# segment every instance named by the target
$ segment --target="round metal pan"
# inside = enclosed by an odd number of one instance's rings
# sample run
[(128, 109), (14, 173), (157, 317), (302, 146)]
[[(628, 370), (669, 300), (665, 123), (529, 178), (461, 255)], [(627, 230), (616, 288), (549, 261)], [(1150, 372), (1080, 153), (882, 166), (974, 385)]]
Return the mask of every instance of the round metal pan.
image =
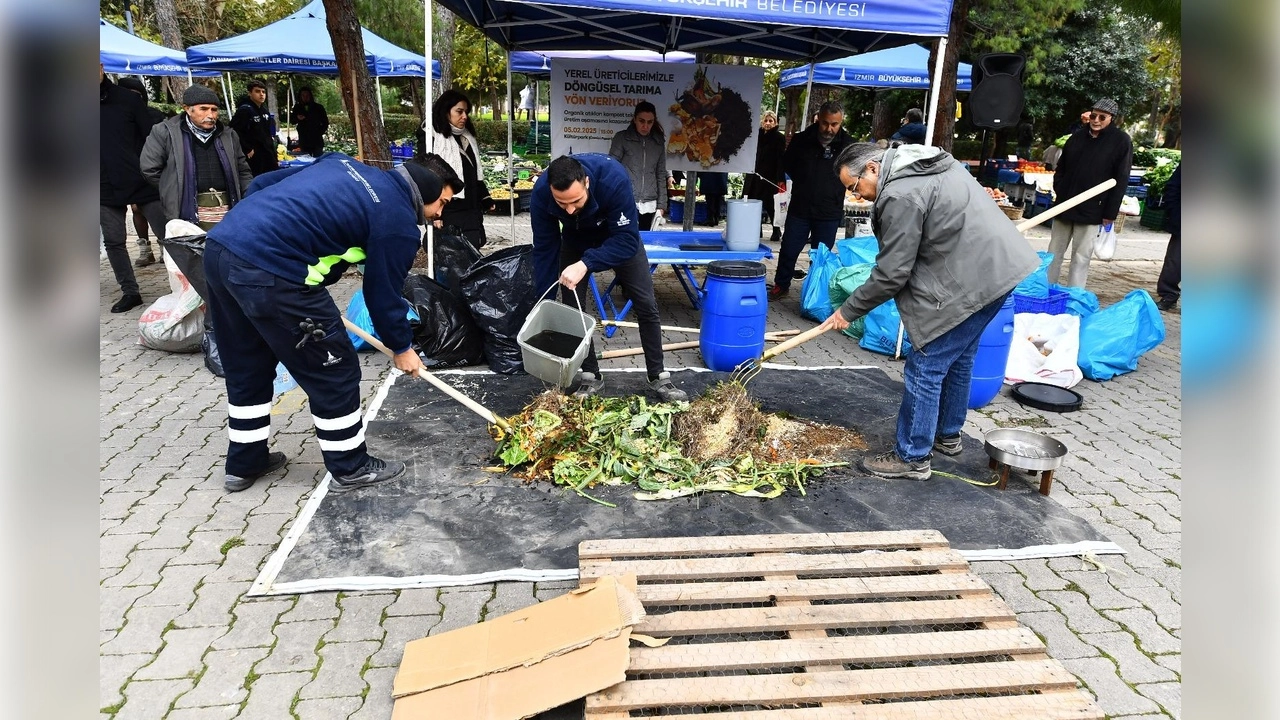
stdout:
[(1068, 453), (1068, 449), (1062, 442), (1039, 433), (1022, 429), (1009, 428), (992, 431), (986, 435), (984, 446), (987, 453), (994, 461), (1019, 469), (1033, 471), (1053, 470), (1059, 467)]

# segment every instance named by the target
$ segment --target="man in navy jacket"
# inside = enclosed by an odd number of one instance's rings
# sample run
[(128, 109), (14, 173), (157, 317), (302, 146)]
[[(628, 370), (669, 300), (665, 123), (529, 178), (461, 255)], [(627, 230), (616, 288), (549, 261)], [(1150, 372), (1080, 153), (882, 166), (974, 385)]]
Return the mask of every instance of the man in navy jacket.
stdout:
[(325, 465), (331, 474), (330, 491), (341, 492), (392, 479), (405, 472), (405, 463), (384, 461), (368, 455), (361, 416), (359, 363), (335, 302), (324, 287), (335, 283), (351, 265), (364, 264), (364, 296), (378, 335), (395, 354), (395, 366), (407, 374), (416, 374), (422, 363), (411, 345), (412, 335), (401, 290), (422, 241), (419, 227), (435, 218), (463, 184), (453, 173), (443, 177), (414, 162), (385, 172), (335, 152), (244, 197), (206, 237), (205, 264), (211, 312), (226, 375), (229, 421), (225, 487), (232, 492), (248, 489), (256, 479), (285, 465), (284, 453), (268, 451), (271, 404), (276, 363), (281, 361), (308, 396)]
[[(663, 363), (661, 327), (648, 260), (640, 237), (637, 211), (629, 174), (619, 161), (609, 155), (590, 153), (557, 157), (537, 180), (531, 198), (531, 217), (535, 287), (543, 296), (558, 283), (567, 288), (562, 301), (572, 304), (567, 291), (575, 291), (583, 308), (588, 306), (586, 275), (613, 268), (619, 284), (635, 306), (650, 387), (663, 401), (686, 400), (687, 394), (675, 387)], [(599, 393), (604, 384), (593, 346), (576, 381), (577, 395), (585, 397)]]

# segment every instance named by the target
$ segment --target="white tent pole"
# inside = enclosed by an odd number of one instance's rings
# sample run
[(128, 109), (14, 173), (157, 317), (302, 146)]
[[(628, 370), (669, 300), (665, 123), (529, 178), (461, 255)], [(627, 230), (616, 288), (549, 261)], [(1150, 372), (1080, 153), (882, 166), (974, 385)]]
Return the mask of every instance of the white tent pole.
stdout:
[(805, 102), (801, 120), (800, 129), (803, 131), (807, 126), (807, 122), (809, 115), (810, 100), (812, 93), (814, 71), (815, 63), (810, 63), (807, 77)]
[(937, 112), (940, 93), (938, 91), (940, 86), (944, 61), (948, 40), (944, 37), (938, 39), (937, 54), (928, 107), (928, 114), (926, 118), (926, 145), (933, 146)]
[[(424, 155), (434, 148), (434, 136), (430, 123), (430, 108), (432, 103), (433, 47), (433, 0), (425, 0), (424, 7), (425, 75), (424, 102), (424, 115), (427, 125), (424, 129), (424, 143), (429, 147), (420, 149)], [(434, 279), (434, 225), (429, 220), (426, 225), (426, 231), (424, 247), (426, 252), (427, 270), (428, 277)]]
[(779, 114), (780, 110), (780, 102), (783, 90), (781, 84), (781, 73), (780, 71), (775, 98), (775, 105), (774, 114), (776, 118)]
[(380, 83), (380, 77), (375, 76), (375, 88), (376, 86), (378, 104), (380, 120), (385, 123), (382, 95)]
[(224, 96), (229, 116), (233, 114), (235, 109), (232, 104), (229, 92), (230, 88), (230, 81), (229, 72), (221, 74), (219, 76), (223, 86)]
[(510, 51), (507, 55), (506, 82), (506, 99), (508, 140), (507, 145), (507, 188), (509, 195), (509, 205), (511, 229), (511, 240), (515, 241), (515, 215), (517, 200), (514, 185), (513, 121), (512, 98), (512, 77)]
[(187, 71), (188, 87), (191, 87), (194, 83), (191, 69), (188, 66)]

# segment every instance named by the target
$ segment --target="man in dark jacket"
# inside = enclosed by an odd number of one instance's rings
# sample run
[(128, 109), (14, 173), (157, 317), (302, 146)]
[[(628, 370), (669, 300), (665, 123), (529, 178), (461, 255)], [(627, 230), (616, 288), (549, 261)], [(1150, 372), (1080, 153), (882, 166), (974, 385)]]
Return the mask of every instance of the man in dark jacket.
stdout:
[(329, 122), (325, 108), (319, 103), (314, 101), (311, 87), (303, 87), (299, 92), (298, 101), (292, 109), (291, 113), (297, 126), (299, 146), (302, 153), (318, 157), (324, 150), (324, 135), (328, 128)]
[(144, 178), (139, 165), (139, 154), (151, 128), (146, 102), (133, 92), (118, 86), (107, 79), (100, 63), (100, 225), (105, 249), (122, 296), (110, 309), (114, 313), (124, 312), (143, 304), (127, 248), (125, 219), (128, 206), (137, 205), (156, 231), (157, 240), (163, 240), (164, 213), (157, 190)]
[(415, 375), (422, 362), (411, 346), (412, 335), (401, 290), (421, 243), (418, 227), (434, 219), (462, 184), (456, 176), (443, 179), (415, 162), (384, 172), (335, 152), (245, 198), (208, 234), (204, 260), (213, 318), (225, 367), (229, 417), (225, 488), (233, 493), (250, 487), (256, 479), (285, 465), (284, 453), (268, 451), (272, 386), (277, 362), (283, 363), (308, 396), (332, 492), (343, 492), (399, 477), (406, 465), (371, 457), (366, 447), (360, 409), (360, 363), (332, 297), (323, 288), (337, 281), (349, 266), (364, 263), (364, 295), (378, 335), (393, 352), (396, 368)]
[(279, 163), (276, 152), (276, 139), (272, 129), (273, 121), (266, 108), (266, 87), (262, 82), (254, 80), (249, 82), (247, 96), (242, 98), (230, 123), (231, 127), (238, 134), (251, 170), (254, 176), (278, 169)]
[[(149, 226), (140, 206), (135, 204), (131, 207), (134, 226), (137, 236), (137, 243), (139, 250), (139, 256), (134, 264), (138, 267), (144, 267), (155, 263), (156, 259), (149, 240)], [(138, 77), (126, 76), (118, 79), (118, 86), (132, 91), (139, 95), (146, 103), (148, 96), (146, 87)], [(153, 126), (165, 120), (165, 116), (162, 111), (147, 104), (148, 122)]]
[(904, 395), (898, 418), (895, 447), (881, 455), (861, 460), (864, 471), (880, 477), (925, 480), (930, 477), (933, 450), (953, 457), (962, 451), (961, 432), (966, 416), (973, 365), (981, 335), (1015, 286), (1039, 265), (1035, 252), (960, 162), (944, 151), (925, 145), (907, 145), (887, 150), (869, 142), (850, 145), (838, 160), (840, 182), (859, 196), (874, 203), (872, 217), (879, 250), (871, 276), (822, 324), (823, 328), (841, 330), (891, 298), (895, 300), (914, 349), (904, 367)]
[(1115, 187), (1066, 211), (1054, 219), (1049, 250), (1055, 256), (1048, 269), (1050, 283), (1058, 283), (1064, 256), (1070, 246), (1072, 255), (1067, 286), (1085, 287), (1094, 243), (1102, 226), (1112, 223), (1117, 216), (1125, 194), (1132, 162), (1132, 144), (1129, 136), (1114, 125), (1120, 114), (1119, 106), (1113, 99), (1101, 99), (1093, 104), (1088, 126), (1077, 131), (1067, 140), (1057, 164), (1054, 180), (1054, 191), (1058, 202), (1064, 202), (1110, 178), (1117, 180)]
[(901, 142), (905, 144), (925, 144), (926, 128), (923, 122), (923, 112), (918, 108), (910, 108), (901, 122), (901, 128), (891, 136), (890, 140)]
[(1179, 164), (1167, 182), (1163, 191), (1164, 229), (1171, 233), (1157, 287), (1157, 292), (1160, 299), (1157, 304), (1162, 311), (1170, 311), (1177, 307), (1180, 296), (1180, 245), (1181, 223), (1181, 165)]
[(780, 229), (774, 222), (774, 198), (778, 191), (778, 186), (785, 181), (782, 162), (786, 146), (786, 139), (777, 129), (777, 117), (773, 112), (767, 111), (762, 114), (758, 137), (754, 173), (744, 175), (743, 198), (760, 200), (762, 204), (762, 216), (768, 220), (769, 224), (774, 225), (770, 242), (780, 242)]
[[(634, 304), (651, 388), (663, 401), (687, 400), (686, 393), (676, 388), (664, 368), (661, 327), (648, 260), (639, 233), (639, 219), (629, 173), (618, 160), (608, 155), (590, 153), (562, 156), (554, 160), (536, 181), (531, 198), (530, 218), (533, 235), (533, 264), (536, 291), (543, 295), (553, 290), (557, 282), (565, 287), (562, 303), (573, 304), (568, 292), (576, 292), (578, 305), (589, 307), (587, 275), (612, 269), (620, 286)], [(576, 381), (577, 395), (584, 397), (599, 393), (604, 384), (593, 347), (586, 357)]]
[(769, 299), (777, 299), (787, 294), (795, 272), (796, 261), (806, 244), (815, 249), (819, 242), (833, 248), (837, 231), (843, 218), (843, 207), (845, 191), (835, 174), (835, 158), (853, 139), (843, 130), (843, 109), (838, 102), (827, 102), (820, 107), (816, 123), (794, 137), (784, 153), (783, 165), (792, 182), (791, 197), (773, 286), (769, 292)]
[(183, 94), (184, 113), (153, 127), (143, 149), (141, 163), (142, 174), (159, 189), (166, 220), (181, 219), (210, 229), (219, 217), (240, 201), (253, 177), (236, 132), (219, 122), (219, 97), (211, 89), (199, 84), (190, 86)]

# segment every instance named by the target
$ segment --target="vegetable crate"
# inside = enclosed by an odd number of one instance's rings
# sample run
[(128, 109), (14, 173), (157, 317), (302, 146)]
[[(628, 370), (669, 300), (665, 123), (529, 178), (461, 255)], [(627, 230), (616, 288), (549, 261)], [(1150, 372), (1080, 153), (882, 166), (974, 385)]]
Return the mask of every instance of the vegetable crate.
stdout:
[(1041, 298), (1014, 293), (1014, 303), (1015, 313), (1040, 313), (1056, 315), (1065, 313), (1070, 296), (1068, 292), (1050, 287), (1047, 297)]
[[(673, 223), (678, 223), (683, 222), (684, 209), (685, 201), (669, 198), (668, 209), (668, 220)], [(701, 224), (707, 220), (707, 207), (705, 202), (695, 202), (694, 221)]]
[(647, 615), (632, 629), (634, 639), (626, 681), (586, 698), (585, 720), (602, 720), (673, 715), (712, 720), (814, 720), (839, 717), (899, 720), (930, 718), (1049, 718), (1103, 719), (1103, 712), (1064, 667), (1047, 656), (1045, 646), (1031, 630), (1020, 626), (1012, 612), (937, 531), (909, 531), (587, 541), (579, 546), (581, 584), (587, 585), (601, 576), (634, 574)]

